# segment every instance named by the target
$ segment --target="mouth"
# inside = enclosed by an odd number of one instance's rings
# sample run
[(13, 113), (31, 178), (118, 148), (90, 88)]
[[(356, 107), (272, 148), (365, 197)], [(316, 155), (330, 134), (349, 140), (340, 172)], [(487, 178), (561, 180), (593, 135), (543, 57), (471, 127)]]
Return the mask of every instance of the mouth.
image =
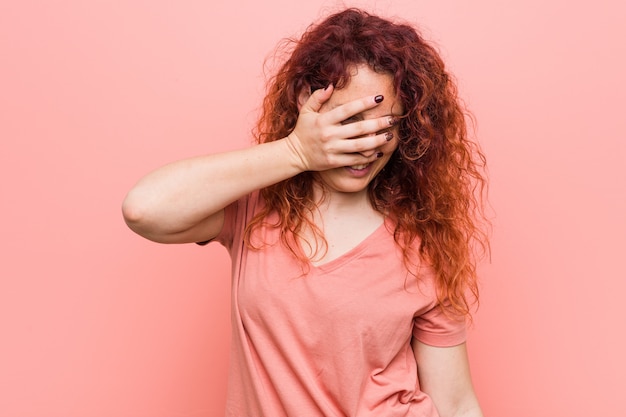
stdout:
[(368, 167), (371, 164), (363, 164), (359, 165), (355, 165), (348, 167), (354, 170), (362, 170)]
[(366, 176), (369, 175), (373, 165), (372, 163), (367, 163), (369, 164), (360, 164), (349, 166), (344, 167), (344, 168), (349, 174), (350, 175), (355, 178), (361, 178)]

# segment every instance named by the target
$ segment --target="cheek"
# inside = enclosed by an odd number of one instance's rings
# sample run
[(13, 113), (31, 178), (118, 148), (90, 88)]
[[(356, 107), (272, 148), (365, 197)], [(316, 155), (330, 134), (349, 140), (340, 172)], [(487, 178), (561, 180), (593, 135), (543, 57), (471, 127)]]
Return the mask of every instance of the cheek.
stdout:
[(394, 137), (391, 141), (385, 144), (381, 149), (384, 153), (390, 153), (394, 151), (398, 146), (398, 142), (396, 138)]
[(386, 154), (391, 153), (398, 147), (398, 142), (399, 144), (398, 137), (399, 133), (397, 128), (394, 129), (390, 131), (394, 134), (394, 136), (391, 141), (388, 142), (382, 146), (380, 150)]
[(376, 175), (388, 164), (391, 158), (396, 147), (392, 146), (393, 147), (383, 148), (382, 152), (384, 152), (384, 155), (379, 159), (378, 163), (379, 163)]

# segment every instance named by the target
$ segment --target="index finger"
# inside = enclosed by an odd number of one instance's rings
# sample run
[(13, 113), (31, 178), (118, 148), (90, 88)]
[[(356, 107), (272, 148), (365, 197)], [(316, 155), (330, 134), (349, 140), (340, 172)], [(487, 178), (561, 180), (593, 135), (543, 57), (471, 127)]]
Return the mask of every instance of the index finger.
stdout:
[(342, 104), (337, 105), (331, 108), (324, 116), (327, 117), (329, 122), (333, 124), (339, 123), (356, 115), (378, 106), (385, 98), (381, 95), (374, 95), (370, 96), (367, 96)]

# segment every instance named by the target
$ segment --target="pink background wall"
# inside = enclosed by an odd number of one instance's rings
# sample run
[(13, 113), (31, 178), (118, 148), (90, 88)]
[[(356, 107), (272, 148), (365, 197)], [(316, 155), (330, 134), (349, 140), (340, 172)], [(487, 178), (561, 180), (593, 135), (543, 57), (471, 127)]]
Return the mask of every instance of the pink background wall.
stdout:
[[(262, 63), (281, 37), (297, 34), (322, 11), (336, 8), (336, 2), (319, 0), (217, 1), (64, 0), (55, 2), (20, 0), (0, 4), (1, 259), (0, 269), (0, 416), (57, 417), (196, 417), (220, 416), (224, 402), (228, 339), (228, 258), (222, 247), (158, 246), (133, 235), (123, 224), (119, 205), (126, 191), (143, 173), (172, 159), (245, 145), (263, 87)], [(461, 91), (478, 118), (478, 134), (490, 159), (491, 201), (495, 212), (492, 263), (483, 266), (483, 299), (470, 342), (475, 383), (487, 416), (626, 416), (624, 401), (626, 292), (624, 258), (626, 229), (625, 40), (624, 11), (619, 1), (405, 1), (348, 2), (389, 15), (399, 15), (421, 24), (427, 37), (436, 41), (459, 80)]]

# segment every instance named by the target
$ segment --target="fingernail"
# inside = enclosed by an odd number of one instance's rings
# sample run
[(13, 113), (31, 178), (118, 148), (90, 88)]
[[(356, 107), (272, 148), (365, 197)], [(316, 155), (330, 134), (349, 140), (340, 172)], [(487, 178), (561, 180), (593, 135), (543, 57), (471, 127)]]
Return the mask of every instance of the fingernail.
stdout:
[(333, 83), (329, 83), (324, 89), (325, 92), (332, 84)]
[(393, 137), (393, 133), (391, 132), (386, 132), (385, 137), (387, 141), (391, 141)]
[(382, 156), (384, 155), (383, 152), (379, 152), (376, 154), (377, 158), (383, 157)]
[(379, 95), (375, 96), (374, 100), (376, 103), (380, 103), (382, 102), (384, 98), (383, 95)]
[(388, 121), (389, 125), (395, 125), (397, 123), (397, 119), (394, 117), (389, 117)]

